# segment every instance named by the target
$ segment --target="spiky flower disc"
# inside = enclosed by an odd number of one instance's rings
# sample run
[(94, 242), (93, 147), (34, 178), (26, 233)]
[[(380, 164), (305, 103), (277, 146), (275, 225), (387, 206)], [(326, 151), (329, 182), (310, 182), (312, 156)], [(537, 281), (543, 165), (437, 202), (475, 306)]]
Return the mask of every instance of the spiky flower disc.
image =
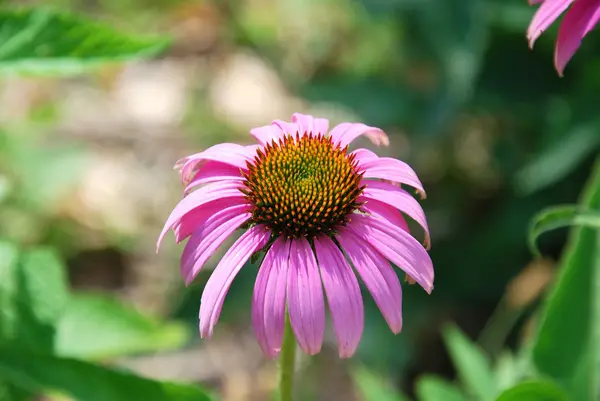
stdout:
[(336, 227), (345, 225), (351, 215), (360, 205), (356, 200), (362, 190), (360, 183), (362, 176), (359, 172), (353, 155), (348, 155), (347, 147), (343, 149), (333, 144), (330, 138), (326, 138), (320, 134), (315, 135), (311, 134), (304, 136), (288, 136), (277, 142), (267, 144), (263, 150), (258, 150), (253, 162), (248, 162), (248, 173), (243, 174), (246, 179), (245, 186), (242, 191), (253, 206), (251, 224), (263, 224), (270, 228), (274, 236), (282, 235), (288, 238), (311, 237), (321, 234), (331, 235)]

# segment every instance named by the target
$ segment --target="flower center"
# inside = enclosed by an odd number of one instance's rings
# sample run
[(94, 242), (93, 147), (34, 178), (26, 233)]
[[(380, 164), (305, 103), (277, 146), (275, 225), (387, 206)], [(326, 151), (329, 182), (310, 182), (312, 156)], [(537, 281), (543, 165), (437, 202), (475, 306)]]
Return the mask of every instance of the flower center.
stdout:
[(309, 134), (302, 137), (287, 136), (282, 140), (268, 144), (263, 150), (258, 150), (254, 163), (248, 163), (249, 172), (245, 175), (245, 187), (242, 191), (253, 206), (251, 224), (264, 224), (270, 228), (275, 236), (284, 235), (289, 238), (312, 237), (321, 234), (333, 235), (335, 228), (348, 222), (350, 214), (360, 206), (356, 201), (363, 189), (360, 185), (361, 177), (354, 156), (347, 153), (347, 147), (343, 149), (334, 146), (331, 140), (322, 136)]

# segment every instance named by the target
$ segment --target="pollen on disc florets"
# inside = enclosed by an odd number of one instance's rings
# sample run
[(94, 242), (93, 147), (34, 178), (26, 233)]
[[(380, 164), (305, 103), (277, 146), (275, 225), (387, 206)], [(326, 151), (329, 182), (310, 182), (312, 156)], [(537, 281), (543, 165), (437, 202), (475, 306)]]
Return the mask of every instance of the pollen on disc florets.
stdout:
[(251, 224), (264, 224), (270, 228), (274, 235), (283, 235), (289, 238), (312, 237), (321, 234), (332, 235), (336, 227), (347, 223), (352, 212), (361, 206), (356, 200), (364, 188), (359, 185), (362, 177), (358, 170), (354, 156), (347, 153), (347, 147), (343, 149), (333, 144), (331, 139), (320, 135), (309, 134), (301, 137), (296, 133), (296, 137), (288, 136), (277, 142), (270, 143), (258, 151), (253, 163), (248, 163), (248, 173), (243, 174), (246, 180), (242, 191), (253, 206)]

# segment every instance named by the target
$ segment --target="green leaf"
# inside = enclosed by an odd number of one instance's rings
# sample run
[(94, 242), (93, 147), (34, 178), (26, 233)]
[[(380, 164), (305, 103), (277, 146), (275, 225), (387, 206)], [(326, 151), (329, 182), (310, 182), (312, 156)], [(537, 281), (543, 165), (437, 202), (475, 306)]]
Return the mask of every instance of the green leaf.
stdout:
[[(19, 250), (14, 244), (4, 241), (0, 241), (0, 344), (15, 337), (17, 318), (13, 300), (16, 292), (16, 285), (15, 274), (17, 267), (19, 255)], [(15, 401), (23, 401), (29, 399), (30, 394), (19, 389), (2, 379), (0, 382), (0, 400)]]
[(438, 377), (432, 376), (423, 376), (416, 382), (416, 391), (419, 401), (466, 401), (465, 397), (457, 387), (451, 383)]
[(56, 357), (45, 354), (5, 347), (0, 347), (0, 376), (20, 387), (37, 392), (48, 390), (57, 390), (81, 401), (129, 401), (133, 400), (156, 401), (207, 401), (212, 398), (203, 390), (198, 387), (150, 380), (128, 373), (102, 367), (89, 363), (73, 359)]
[(85, 68), (103, 63), (128, 60), (155, 55), (164, 49), (168, 42), (164, 39), (137, 38), (117, 31), (108, 25), (95, 22), (71, 14), (55, 11), (48, 8), (35, 8), (22, 10), (0, 10), (0, 74), (48, 74), (59, 73), (63, 74), (80, 72)]
[(81, 294), (72, 297), (57, 324), (56, 343), (56, 352), (61, 356), (104, 358), (131, 353), (160, 350), (179, 347), (188, 340), (189, 332), (185, 326), (178, 324), (162, 324), (111, 298), (97, 295)]
[(496, 401), (569, 401), (569, 398), (565, 391), (557, 385), (549, 381), (527, 381), (519, 384), (505, 391), (498, 397)]
[(406, 401), (409, 399), (383, 380), (380, 376), (375, 374), (364, 367), (353, 369), (352, 375), (363, 401)]
[(493, 399), (496, 389), (494, 377), (487, 357), (479, 347), (472, 342), (455, 326), (449, 326), (443, 332), (443, 336), (453, 362), (459, 375), (461, 381), (467, 391), (474, 397), (483, 401)]
[(504, 351), (499, 357), (494, 368), (496, 383), (496, 388), (500, 391), (512, 387), (518, 380), (519, 371), (517, 366), (517, 362), (513, 354), (508, 351)]
[[(600, 261), (597, 255), (600, 250), (597, 230), (586, 227), (577, 227), (572, 229), (570, 238), (560, 264), (560, 272), (541, 312), (537, 336), (533, 341), (532, 360), (541, 373), (556, 379), (573, 394), (577, 394), (577, 399), (591, 399), (590, 389), (599, 373), (598, 338), (600, 322), (600, 308), (592, 297), (593, 291), (597, 291), (595, 282), (600, 274)], [(589, 180), (579, 206), (585, 210), (600, 210), (600, 160), (597, 161), (594, 173)], [(592, 329), (595, 334), (592, 339)]]
[(581, 210), (575, 205), (566, 205), (562, 206), (556, 206), (547, 208), (538, 213), (532, 220), (529, 231), (529, 245), (532, 252), (537, 256), (541, 256), (539, 250), (536, 245), (537, 238), (544, 233), (559, 228), (570, 226), (583, 226), (598, 229), (600, 229), (600, 210)]
[(24, 253), (16, 260), (16, 250), (8, 244), (0, 245), (0, 256), (4, 255), (0, 268), (0, 295), (2, 310), (0, 325), (1, 342), (14, 342), (34, 349), (46, 351), (52, 350), (54, 335), (54, 323), (62, 311), (68, 297), (64, 267), (53, 252), (47, 249), (41, 248)]
[(0, 339), (14, 338), (17, 317), (14, 305), (14, 301), (16, 290), (16, 272), (19, 254), (18, 248), (12, 243), (4, 241), (0, 241)]

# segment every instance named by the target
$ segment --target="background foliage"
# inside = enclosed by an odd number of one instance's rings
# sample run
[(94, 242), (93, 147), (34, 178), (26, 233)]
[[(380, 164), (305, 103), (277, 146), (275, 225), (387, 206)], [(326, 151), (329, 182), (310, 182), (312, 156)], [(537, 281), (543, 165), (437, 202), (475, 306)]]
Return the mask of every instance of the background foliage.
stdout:
[[(196, 336), (198, 300), (206, 275), (185, 290), (178, 276), (177, 246), (170, 246), (160, 257), (153, 254), (155, 235), (181, 192), (171, 164), (181, 156), (221, 141), (249, 142), (248, 129), (299, 110), (328, 116), (335, 122), (350, 118), (384, 128), (391, 136), (392, 147), (379, 151), (408, 161), (422, 177), (429, 196), (424, 204), (432, 232), (436, 287), (431, 297), (415, 287), (404, 286), (404, 333), (393, 337), (369, 298), (364, 339), (354, 360), (339, 362), (331, 338), (320, 356), (300, 361), (300, 399), (313, 400), (593, 400), (600, 398), (600, 245), (598, 233), (600, 206), (600, 167), (593, 165), (600, 148), (600, 124), (594, 107), (599, 80), (595, 33), (589, 36), (561, 79), (552, 68), (554, 30), (547, 32), (532, 51), (526, 46), (525, 29), (534, 10), (521, 0), (285, 0), (168, 1), (164, 0), (58, 0), (50, 2), (3, 2), (0, 14), (0, 400), (25, 400), (43, 395), (49, 399), (114, 400), (205, 400), (216, 394), (227, 400), (263, 400), (273, 392), (276, 364), (263, 360), (249, 328), (249, 303), (256, 267), (248, 264), (231, 289), (215, 339), (205, 343)], [(566, 243), (566, 231), (553, 229), (574, 225)]]

